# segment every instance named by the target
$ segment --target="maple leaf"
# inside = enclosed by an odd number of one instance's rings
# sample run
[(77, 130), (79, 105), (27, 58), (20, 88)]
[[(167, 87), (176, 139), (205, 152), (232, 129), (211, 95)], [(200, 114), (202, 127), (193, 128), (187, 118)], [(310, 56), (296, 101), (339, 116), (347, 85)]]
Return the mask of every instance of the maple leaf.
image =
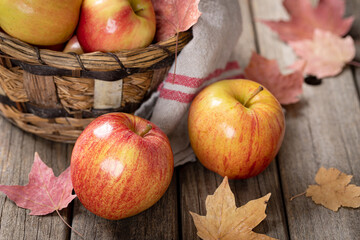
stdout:
[(250, 60), (248, 66), (244, 69), (245, 77), (261, 84), (271, 92), (278, 100), (282, 104), (288, 104), (295, 103), (299, 101), (299, 97), (302, 93), (302, 86), (304, 79), (301, 71), (296, 71), (290, 74), (286, 75), (281, 74), (276, 60), (269, 60), (254, 52), (253, 53)]
[(198, 231), (197, 233), (199, 237), (205, 240), (242, 240), (262, 239), (266, 240), (275, 239), (264, 235), (253, 232), (252, 229), (260, 223), (266, 216), (265, 212), (268, 200), (269, 200), (271, 193), (268, 194), (261, 198), (249, 202), (245, 205), (238, 208), (236, 207), (234, 194), (232, 193), (228, 183), (228, 179), (226, 176), (213, 195), (209, 195), (206, 199), (206, 206), (207, 212), (206, 216), (201, 216), (195, 213), (191, 212), (195, 225)]
[(29, 183), (24, 186), (15, 185), (11, 186), (4, 185), (0, 185), (0, 191), (6, 194), (8, 198), (15, 202), (17, 206), (31, 210), (30, 215), (44, 215), (66, 208), (71, 201), (77, 196), (72, 194), (73, 187), (70, 176), (70, 168), (67, 168), (59, 177), (55, 177), (52, 169), (46, 166), (42, 161), (37, 153), (35, 153), (34, 162), (32, 166), (31, 171), (29, 174)]
[(200, 0), (152, 0), (153, 5), (155, 12), (157, 20), (157, 26), (156, 37), (157, 41), (167, 40), (169, 38), (180, 32), (186, 31), (197, 22), (201, 14), (198, 7)]
[(306, 64), (304, 71), (305, 74), (313, 75), (319, 78), (334, 76), (341, 72), (345, 64), (351, 61), (355, 56), (356, 51), (353, 39), (349, 36), (342, 38), (335, 35), (330, 32), (317, 29), (315, 31), (313, 40), (306, 40), (291, 42), (289, 44), (301, 59), (293, 64), (291, 68), (298, 70), (305, 60)]
[(342, 18), (345, 8), (345, 4), (343, 0), (320, 0), (317, 7), (313, 8), (309, 0), (284, 0), (283, 4), (290, 16), (290, 21), (261, 21), (278, 33), (281, 39), (286, 42), (308, 39), (312, 39), (313, 35), (315, 29), (322, 29), (326, 31), (329, 31), (336, 35), (341, 36), (345, 35), (349, 30), (354, 20), (353, 16), (345, 19)]
[(356, 208), (360, 207), (360, 187), (352, 184), (349, 184), (351, 180), (352, 176), (341, 172), (335, 168), (326, 169), (322, 166), (318, 171), (315, 177), (315, 180), (318, 185), (310, 185), (306, 191), (306, 196), (311, 197), (314, 202), (322, 205), (327, 208), (331, 210), (336, 211), (342, 206), (347, 207)]

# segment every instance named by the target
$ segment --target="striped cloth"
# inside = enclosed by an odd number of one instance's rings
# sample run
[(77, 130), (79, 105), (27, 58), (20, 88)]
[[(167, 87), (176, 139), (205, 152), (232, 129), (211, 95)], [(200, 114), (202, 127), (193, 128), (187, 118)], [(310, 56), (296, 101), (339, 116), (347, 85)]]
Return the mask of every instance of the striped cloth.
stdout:
[(232, 53), (241, 33), (242, 28), (241, 21), (241, 14), (238, 0), (200, 0), (199, 9), (202, 13), (198, 21), (193, 27), (193, 39), (185, 47), (177, 58), (175, 75), (173, 65), (164, 81), (159, 87), (156, 93), (135, 112), (136, 115), (149, 119), (163, 130), (169, 137), (174, 154), (175, 167), (177, 166), (196, 159), (190, 146), (187, 128), (187, 116), (189, 107), (191, 102), (198, 92), (206, 86), (212, 83), (223, 79), (238, 78), (242, 76), (242, 71), (236, 61), (232, 58)]

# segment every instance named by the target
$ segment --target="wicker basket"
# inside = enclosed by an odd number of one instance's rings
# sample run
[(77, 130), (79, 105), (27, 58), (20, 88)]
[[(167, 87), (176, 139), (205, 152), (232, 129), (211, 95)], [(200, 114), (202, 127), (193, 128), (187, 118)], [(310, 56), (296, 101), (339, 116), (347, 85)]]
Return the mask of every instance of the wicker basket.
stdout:
[(176, 43), (176, 36), (168, 40), (151, 45), (145, 48), (122, 51), (114, 53), (105, 53), (97, 52), (78, 55), (73, 53), (66, 53), (37, 48), (16, 39), (0, 31), (0, 112), (3, 116), (23, 130), (54, 141), (73, 143), (88, 124), (96, 117), (104, 113), (119, 111), (133, 113), (144, 100), (158, 85), (167, 73), (174, 60), (176, 48), (178, 52), (191, 40), (191, 32), (180, 33)]

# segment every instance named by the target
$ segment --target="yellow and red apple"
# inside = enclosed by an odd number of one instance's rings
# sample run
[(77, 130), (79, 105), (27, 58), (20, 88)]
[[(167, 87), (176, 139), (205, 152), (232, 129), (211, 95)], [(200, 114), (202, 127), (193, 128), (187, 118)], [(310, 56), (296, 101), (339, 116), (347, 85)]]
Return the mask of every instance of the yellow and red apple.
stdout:
[(64, 0), (60, 1), (50, 0), (0, 0), (0, 27), (8, 34), (16, 38), (31, 44), (46, 46), (55, 45), (63, 43), (70, 39), (78, 23), (80, 8), (83, 0)]
[(77, 36), (81, 46), (85, 52), (92, 52), (96, 51), (111, 52), (127, 49), (141, 48), (150, 45), (154, 37), (156, 29), (156, 18), (151, 0), (84, 0), (82, 8), (77, 32)]
[(63, 52), (67, 53), (72, 52), (78, 54), (83, 54), (84, 52), (78, 40), (76, 35), (74, 35), (67, 43), (64, 48), (63, 51)]
[(277, 100), (272, 94), (257, 83), (252, 81), (236, 79), (234, 80), (225, 80), (214, 83), (202, 90), (195, 98), (190, 107), (188, 119), (188, 127), (191, 146), (200, 162), (207, 168), (223, 176), (227, 176), (232, 179), (242, 179), (255, 176), (262, 172), (270, 163), (275, 157), (281, 145), (283, 139), (285, 128), (285, 121), (283, 112), (281, 106)]
[(91, 212), (104, 218), (114, 220), (129, 217), (139, 213), (150, 207), (158, 201), (166, 191), (171, 181), (174, 167), (173, 155), (168, 138), (157, 126), (146, 120), (136, 116), (124, 113), (110, 113), (98, 117), (87, 126), (75, 143), (71, 159), (71, 177), (74, 189), (81, 203)]

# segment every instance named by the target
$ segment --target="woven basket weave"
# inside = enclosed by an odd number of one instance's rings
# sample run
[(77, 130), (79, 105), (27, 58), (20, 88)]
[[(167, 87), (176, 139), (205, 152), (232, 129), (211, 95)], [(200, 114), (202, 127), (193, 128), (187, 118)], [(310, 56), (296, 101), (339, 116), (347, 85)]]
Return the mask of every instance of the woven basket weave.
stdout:
[[(108, 53), (97, 52), (78, 55), (73, 53), (66, 53), (44, 49), (40, 49), (18, 40), (0, 31), (0, 112), (3, 116), (23, 130), (54, 141), (73, 143), (84, 129), (93, 119), (102, 114), (118, 111), (131, 113), (135, 111), (151, 92), (156, 89), (167, 73), (174, 60), (175, 51), (180, 51), (192, 38), (191, 32), (180, 33), (176, 42), (176, 37), (149, 46), (145, 48)], [(98, 102), (106, 103), (107, 91), (110, 87), (111, 92), (116, 87), (119, 92), (115, 94), (115, 98), (119, 98), (118, 106), (110, 108), (99, 106)]]

